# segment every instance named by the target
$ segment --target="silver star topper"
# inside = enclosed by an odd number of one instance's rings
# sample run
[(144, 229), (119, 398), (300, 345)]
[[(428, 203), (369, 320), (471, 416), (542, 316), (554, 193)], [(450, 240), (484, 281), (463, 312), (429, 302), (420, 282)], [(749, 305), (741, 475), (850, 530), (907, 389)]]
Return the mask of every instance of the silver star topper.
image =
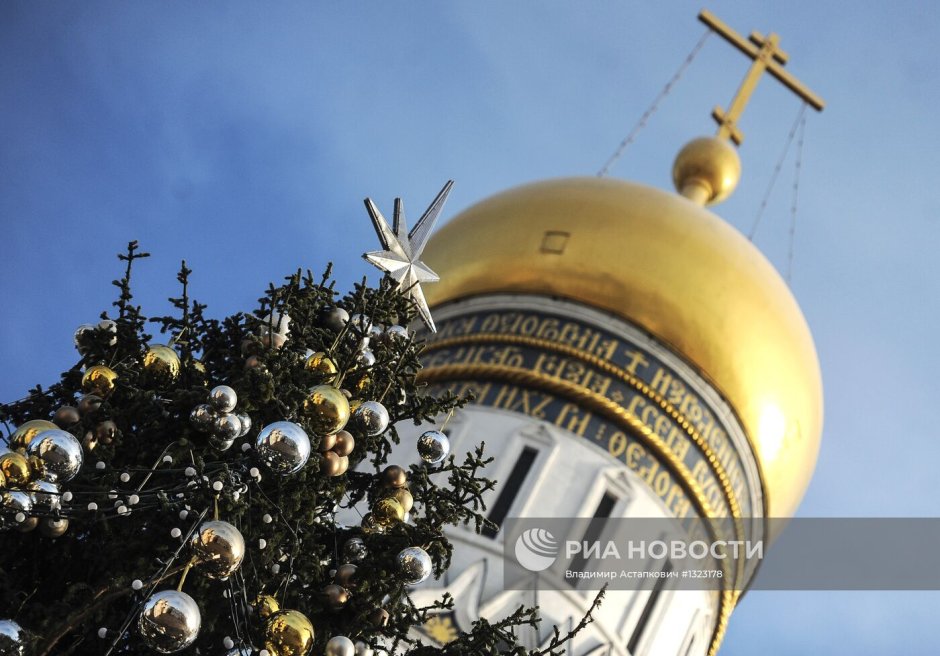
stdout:
[(389, 226), (388, 222), (369, 197), (364, 201), (382, 246), (385, 250), (365, 253), (363, 257), (378, 268), (390, 274), (398, 283), (399, 289), (413, 300), (423, 321), (433, 333), (436, 329), (420, 285), (423, 282), (437, 282), (440, 277), (419, 259), (453, 184), (452, 180), (447, 182), (443, 188), (418, 221), (412, 230), (408, 233), (400, 197), (394, 200), (393, 226)]

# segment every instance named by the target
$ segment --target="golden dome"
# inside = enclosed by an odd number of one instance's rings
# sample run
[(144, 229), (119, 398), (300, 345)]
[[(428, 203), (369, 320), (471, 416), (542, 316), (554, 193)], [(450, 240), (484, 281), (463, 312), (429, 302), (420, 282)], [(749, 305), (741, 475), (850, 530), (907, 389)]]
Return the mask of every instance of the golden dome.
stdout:
[(441, 276), (441, 282), (425, 287), (431, 306), (474, 295), (504, 292), (559, 296), (614, 313), (639, 326), (679, 354), (715, 386), (737, 412), (761, 468), (769, 517), (792, 516), (813, 474), (822, 431), (822, 386), (817, 356), (807, 324), (788, 287), (765, 257), (731, 225), (685, 198), (648, 187), (606, 178), (571, 178), (534, 183), (506, 191), (470, 207), (444, 226), (430, 241), (422, 259)]

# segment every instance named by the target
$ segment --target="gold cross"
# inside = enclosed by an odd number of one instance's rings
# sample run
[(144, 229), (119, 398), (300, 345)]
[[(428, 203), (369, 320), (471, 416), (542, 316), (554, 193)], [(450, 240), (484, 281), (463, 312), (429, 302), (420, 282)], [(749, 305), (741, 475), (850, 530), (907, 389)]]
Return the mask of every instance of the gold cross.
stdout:
[(743, 140), (743, 135), (737, 127), (737, 123), (761, 76), (766, 70), (817, 111), (821, 111), (824, 106), (823, 100), (817, 96), (783, 68), (789, 57), (779, 46), (779, 35), (772, 33), (765, 37), (757, 32), (752, 32), (746, 40), (712, 14), (706, 10), (702, 10), (698, 19), (754, 61), (740, 86), (727, 112), (716, 106), (711, 114), (719, 126), (717, 134), (718, 138), (729, 138), (738, 146)]

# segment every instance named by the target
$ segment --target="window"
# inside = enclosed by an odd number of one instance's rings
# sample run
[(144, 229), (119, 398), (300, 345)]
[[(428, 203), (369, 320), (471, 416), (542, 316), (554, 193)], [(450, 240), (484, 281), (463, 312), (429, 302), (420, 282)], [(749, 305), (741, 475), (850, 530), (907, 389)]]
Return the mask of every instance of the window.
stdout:
[(493, 539), (507, 516), (538, 454), (538, 450), (533, 447), (524, 447), (489, 512), (488, 519), (495, 524), (497, 528), (484, 527), (482, 534)]
[[(582, 538), (583, 542), (592, 542), (597, 541), (601, 538), (605, 525), (605, 520), (611, 516), (613, 510), (616, 504), (619, 499), (608, 492), (605, 492), (594, 512)], [(587, 563), (587, 559), (583, 553), (579, 553), (572, 561), (570, 567), (571, 571), (583, 571)], [(568, 580), (572, 586), (576, 586), (579, 581), (576, 577)]]
[(662, 569), (663, 575), (655, 580), (655, 584), (646, 601), (627, 646), (628, 651), (632, 654), (634, 654), (659, 598), (662, 593), (667, 580), (666, 576), (673, 570), (672, 562), (667, 560), (664, 564)]

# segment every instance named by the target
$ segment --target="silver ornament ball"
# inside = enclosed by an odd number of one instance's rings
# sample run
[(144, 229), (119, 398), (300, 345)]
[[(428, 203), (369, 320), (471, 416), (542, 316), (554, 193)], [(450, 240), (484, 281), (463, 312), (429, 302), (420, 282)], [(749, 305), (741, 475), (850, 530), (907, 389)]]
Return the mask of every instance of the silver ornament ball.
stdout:
[(337, 333), (343, 330), (350, 318), (348, 312), (342, 308), (336, 307), (325, 312), (322, 319), (322, 323), (329, 329)]
[(310, 456), (311, 446), (309, 438), (305, 431), (297, 424), (289, 421), (280, 421), (265, 426), (259, 433), (255, 440), (255, 447), (262, 461), (273, 471), (282, 475), (292, 474), (300, 470), (306, 463)]
[(233, 440), (241, 434), (242, 428), (240, 419), (235, 414), (223, 414), (215, 421), (214, 430), (215, 435), (224, 440)]
[(48, 513), (58, 512), (61, 508), (61, 492), (59, 486), (53, 482), (42, 480), (31, 481), (28, 487), (32, 501), (33, 508), (37, 511)]
[(356, 359), (357, 365), (362, 368), (370, 368), (375, 365), (376, 359), (374, 353), (368, 349), (364, 349), (357, 354)]
[(193, 409), (190, 414), (190, 420), (193, 425), (200, 430), (205, 431), (209, 431), (218, 419), (218, 414), (213, 407), (207, 404), (200, 404)]
[(416, 585), (424, 581), (430, 577), (433, 567), (431, 559), (427, 552), (423, 549), (419, 547), (408, 547), (399, 552), (397, 557), (397, 561), (401, 577), (407, 585)]
[(17, 526), (20, 522), (17, 521), (17, 515), (22, 514), (24, 518), (29, 516), (32, 510), (32, 498), (28, 492), (17, 490), (7, 490), (0, 493), (0, 528), (8, 528)]
[(245, 544), (243, 536), (237, 528), (228, 522), (217, 520), (210, 520), (202, 523), (189, 541), (191, 548), (208, 575), (213, 578), (225, 578), (237, 571), (241, 564), (245, 554)]
[(163, 590), (153, 594), (145, 601), (138, 622), (138, 629), (143, 639), (152, 649), (165, 654), (179, 651), (191, 645), (197, 639), (201, 624), (201, 613), (195, 601), (186, 593), (173, 590)]
[(354, 643), (347, 636), (333, 636), (327, 643), (325, 649), (325, 656), (355, 656), (356, 652)]
[(378, 435), (387, 429), (389, 422), (389, 415), (387, 409), (380, 403), (376, 401), (365, 401), (357, 407), (353, 414), (356, 423), (360, 429), (370, 436)]
[(242, 413), (236, 415), (240, 422), (241, 426), (241, 430), (238, 437), (243, 437), (249, 433), (253, 424), (249, 415)]
[(430, 430), (421, 434), (417, 441), (417, 449), (420, 456), (424, 461), (430, 464), (437, 464), (443, 461), (450, 453), (450, 445), (449, 438), (443, 432), (435, 430)]
[(94, 324), (87, 324), (87, 323), (79, 326), (75, 331), (73, 339), (76, 348), (83, 356), (88, 350), (88, 348), (82, 344), (84, 339), (92, 334), (95, 328)]
[(24, 629), (15, 621), (8, 619), (4, 619), (0, 621), (0, 653), (4, 656), (25, 656), (28, 643), (28, 636)]
[(226, 385), (219, 385), (212, 389), (209, 394), (209, 400), (211, 404), (217, 411), (225, 413), (232, 412), (237, 404), (237, 395), (234, 389)]
[(208, 443), (214, 448), (219, 451), (226, 451), (234, 444), (234, 440), (224, 438), (213, 434), (208, 436)]
[(346, 541), (343, 548), (343, 559), (348, 562), (360, 562), (365, 558), (368, 552), (364, 542), (360, 537), (353, 537)]
[(38, 457), (43, 462), (44, 468), (43, 477), (53, 482), (67, 482), (77, 475), (83, 463), (83, 452), (80, 442), (70, 433), (57, 429), (50, 429), (36, 435), (30, 443), (27, 449), (29, 455)]

